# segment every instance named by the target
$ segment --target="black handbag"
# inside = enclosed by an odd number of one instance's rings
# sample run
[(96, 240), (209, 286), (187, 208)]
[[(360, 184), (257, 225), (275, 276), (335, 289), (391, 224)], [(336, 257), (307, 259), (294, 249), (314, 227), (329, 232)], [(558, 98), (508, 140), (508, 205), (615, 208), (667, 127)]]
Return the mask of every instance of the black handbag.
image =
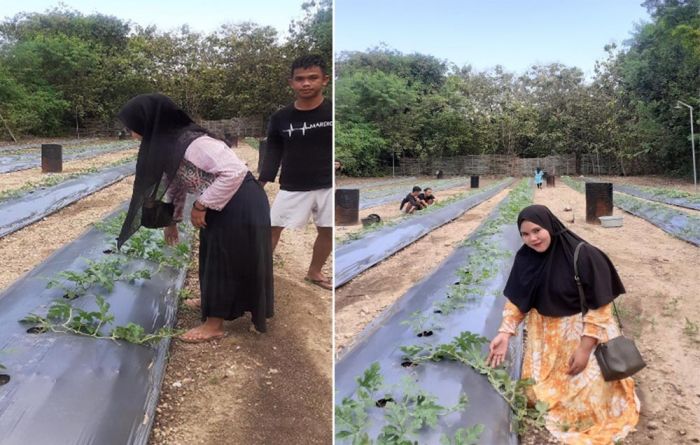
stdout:
[[(599, 343), (596, 348), (594, 354), (601, 370), (602, 375), (605, 381), (611, 381), (620, 380), (631, 376), (646, 366), (642, 357), (633, 340), (625, 337), (622, 334), (603, 343)], [(588, 311), (585, 302), (585, 296), (578, 272), (577, 263), (579, 251), (583, 242), (577, 245), (574, 255), (574, 267), (575, 273), (574, 278), (576, 282), (579, 294), (582, 312), (582, 316)], [(622, 331), (622, 325), (613, 300), (614, 310), (621, 333)]]
[(174, 203), (165, 202), (156, 198), (160, 182), (155, 188), (153, 194), (146, 198), (142, 206), (141, 219), (141, 225), (148, 228), (160, 228), (169, 226), (173, 224), (174, 207)]

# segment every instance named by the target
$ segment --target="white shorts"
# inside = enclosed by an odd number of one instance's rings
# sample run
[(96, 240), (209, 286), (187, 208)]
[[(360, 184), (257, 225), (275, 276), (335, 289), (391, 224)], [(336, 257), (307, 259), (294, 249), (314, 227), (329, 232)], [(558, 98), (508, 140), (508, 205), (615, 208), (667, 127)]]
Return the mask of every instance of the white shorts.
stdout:
[(313, 215), (315, 225), (319, 227), (333, 227), (333, 209), (332, 188), (323, 189), (308, 191), (290, 191), (280, 190), (277, 194), (271, 209), (271, 225), (274, 227), (281, 227), (293, 229), (302, 229), (307, 225), (310, 216)]

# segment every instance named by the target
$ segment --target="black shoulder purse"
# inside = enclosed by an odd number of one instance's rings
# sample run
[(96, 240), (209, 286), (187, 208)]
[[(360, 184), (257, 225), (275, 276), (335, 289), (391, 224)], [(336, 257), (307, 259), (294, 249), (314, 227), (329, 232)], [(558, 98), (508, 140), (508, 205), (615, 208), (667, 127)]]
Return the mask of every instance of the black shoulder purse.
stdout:
[[(596, 348), (594, 353), (605, 381), (611, 381), (620, 380), (631, 376), (646, 366), (646, 364), (643, 359), (633, 340), (625, 337), (621, 335), (603, 343), (599, 343)], [(582, 317), (588, 311), (585, 302), (585, 296), (578, 272), (577, 262), (580, 248), (584, 243), (582, 242), (577, 245), (574, 255), (574, 269), (575, 273), (574, 278), (576, 282), (579, 294), (582, 312)], [(621, 333), (622, 331), (622, 325), (613, 300), (614, 310)]]
[[(151, 196), (147, 197), (142, 205), (141, 220), (141, 225), (148, 228), (160, 228), (169, 226), (173, 224), (174, 207), (173, 203), (164, 202), (157, 198), (158, 189), (160, 184), (160, 180), (154, 190)], [(163, 196), (166, 195), (164, 191)]]

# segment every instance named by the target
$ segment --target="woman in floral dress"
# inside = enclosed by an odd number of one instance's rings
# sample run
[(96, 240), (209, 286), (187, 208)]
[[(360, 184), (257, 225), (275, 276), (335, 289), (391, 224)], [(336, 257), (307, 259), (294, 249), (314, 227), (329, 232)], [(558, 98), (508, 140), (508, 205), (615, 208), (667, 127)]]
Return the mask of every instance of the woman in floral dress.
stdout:
[(612, 263), (602, 251), (588, 244), (582, 244), (578, 261), (579, 272), (586, 298), (587, 312), (582, 316), (580, 299), (574, 277), (573, 251), (583, 240), (564, 226), (546, 206), (534, 205), (524, 209), (518, 216), (518, 227), (524, 244), (517, 253), (504, 293), (507, 298), (498, 335), (491, 341), (488, 362), (493, 366), (498, 366), (504, 361), (510, 337), (516, 335), (518, 326), (524, 319), (527, 337), (521, 378), (534, 380), (530, 398), (547, 403), (549, 409), (546, 419), (546, 428), (562, 443), (578, 445), (608, 445), (625, 437), (638, 423), (640, 405), (634, 390), (634, 383), (631, 378), (605, 382), (593, 353), (596, 345), (621, 334), (612, 314), (612, 300), (626, 291)]

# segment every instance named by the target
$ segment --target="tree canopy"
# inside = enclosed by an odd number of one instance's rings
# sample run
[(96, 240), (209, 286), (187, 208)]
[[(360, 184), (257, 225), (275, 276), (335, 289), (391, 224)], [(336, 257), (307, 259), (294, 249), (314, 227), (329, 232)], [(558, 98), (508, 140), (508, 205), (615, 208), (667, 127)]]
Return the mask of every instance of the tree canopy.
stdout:
[(689, 113), (687, 107), (675, 108), (678, 99), (695, 107), (696, 125), (700, 114), (700, 0), (648, 0), (644, 3), (653, 21), (638, 26), (624, 46), (607, 45), (605, 59), (597, 61), (593, 78), (586, 79), (581, 69), (558, 64), (534, 65), (522, 75), (511, 74), (500, 66), (478, 73), (469, 66), (458, 67), (429, 55), (406, 54), (384, 47), (373, 48), (365, 52), (344, 52), (337, 57), (336, 102), (336, 153), (350, 175), (376, 174), (382, 163), (390, 165), (393, 153), (406, 157), (436, 157), (472, 154), (506, 154), (524, 157), (541, 157), (553, 154), (598, 154), (616, 160), (623, 170), (631, 162), (644, 164), (648, 172), (690, 173)]
[(292, 92), (287, 86), (290, 62), (299, 55), (311, 52), (320, 53), (331, 67), (332, 55), (332, 13), (330, 0), (308, 1), (302, 5), (303, 19), (290, 22), (289, 37), (283, 40), (276, 29), (254, 23), (227, 24), (211, 34), (195, 33), (185, 25), (175, 30), (164, 31), (153, 27), (145, 28), (115, 17), (98, 14), (85, 15), (63, 6), (41, 13), (21, 13), (0, 23), (0, 113), (15, 134), (51, 135), (65, 134), (89, 121), (110, 125), (120, 107), (135, 94), (161, 92), (171, 97), (196, 118), (217, 119), (258, 115), (265, 118), (292, 99)]

